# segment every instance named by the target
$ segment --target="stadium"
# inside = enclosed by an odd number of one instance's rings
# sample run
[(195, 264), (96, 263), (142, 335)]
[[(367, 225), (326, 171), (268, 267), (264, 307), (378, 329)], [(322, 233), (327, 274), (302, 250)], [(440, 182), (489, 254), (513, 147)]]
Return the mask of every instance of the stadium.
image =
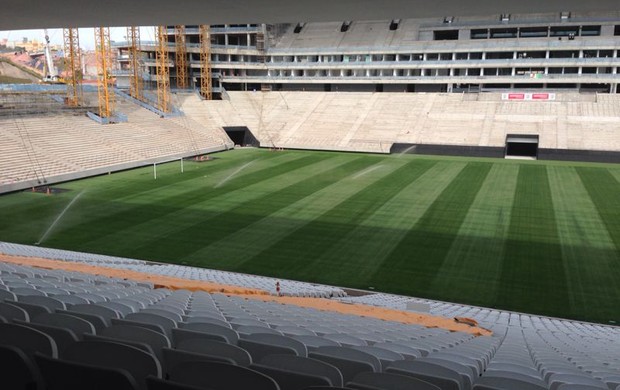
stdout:
[[(2, 389), (106, 389), (157, 390), (236, 389), (620, 390), (620, 383), (620, 14), (614, 2), (548, 1), (544, 3), (377, 1), (249, 2), (91, 2), (62, 1), (51, 9), (43, 4), (26, 11), (17, 1), (2, 6), (0, 29), (63, 28), (62, 61), (47, 53), (35, 58), (46, 74), (40, 76), (12, 62), (11, 52), (0, 64), (0, 131), (0, 356)], [(124, 41), (111, 41), (109, 27), (95, 27), (96, 75), (89, 81), (78, 36), (89, 26), (124, 27)]]

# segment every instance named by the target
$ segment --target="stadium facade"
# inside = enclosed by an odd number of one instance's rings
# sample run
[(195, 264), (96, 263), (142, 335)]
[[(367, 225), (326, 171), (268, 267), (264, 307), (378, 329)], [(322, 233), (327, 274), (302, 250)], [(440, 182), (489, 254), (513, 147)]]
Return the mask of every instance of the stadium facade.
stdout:
[[(618, 93), (618, 77), (620, 66), (620, 13), (562, 13), (519, 15), (507, 14), (482, 17), (446, 17), (427, 19), (403, 19), (376, 21), (353, 21), (276, 24), (211, 25), (211, 57), (214, 92), (225, 90), (263, 90), (401, 92), (453, 92), (491, 90), (547, 90)], [(189, 73), (194, 85), (199, 86), (200, 68), (199, 26), (185, 26)], [(145, 42), (140, 46), (144, 55), (145, 79), (155, 78), (155, 42)], [(119, 41), (115, 46), (119, 52), (120, 83), (123, 84), (123, 70), (129, 67), (128, 44)], [(175, 29), (171, 26), (167, 31), (170, 52), (174, 52)], [(170, 55), (172, 85), (175, 86), (176, 70), (174, 55)]]

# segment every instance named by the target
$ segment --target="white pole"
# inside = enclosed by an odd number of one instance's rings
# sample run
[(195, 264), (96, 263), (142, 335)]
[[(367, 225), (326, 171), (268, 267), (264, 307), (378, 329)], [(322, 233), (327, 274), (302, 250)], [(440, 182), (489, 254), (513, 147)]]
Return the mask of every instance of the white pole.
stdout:
[(156, 181), (157, 177), (156, 163), (153, 164), (154, 172), (153, 170), (154, 174), (154, 178)]
[(183, 158), (180, 159), (181, 163), (181, 173), (184, 173), (184, 171)]

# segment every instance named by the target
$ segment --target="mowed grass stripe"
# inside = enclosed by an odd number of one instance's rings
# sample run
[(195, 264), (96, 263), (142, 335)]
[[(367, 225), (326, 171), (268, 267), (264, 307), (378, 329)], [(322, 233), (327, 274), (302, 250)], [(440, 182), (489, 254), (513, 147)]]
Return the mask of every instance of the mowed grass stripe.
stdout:
[[(190, 208), (200, 202), (204, 202), (235, 190), (240, 190), (252, 184), (325, 160), (325, 156), (319, 155), (308, 155), (300, 159), (273, 167), (269, 166), (242, 180), (232, 180), (227, 186), (216, 189), (209, 188), (198, 184), (188, 188), (185, 193), (177, 194), (150, 204), (140, 204), (121, 202), (111, 199), (107, 202), (98, 201), (88, 204), (89, 198), (81, 199), (80, 212), (75, 219), (67, 218), (64, 224), (48, 240), (46, 245), (62, 248), (72, 246), (78, 250), (91, 251), (98, 253), (117, 254), (118, 247), (135, 248), (140, 239), (148, 239), (148, 234), (155, 230), (166, 228), (167, 224), (173, 226), (176, 221), (167, 217), (176, 213), (187, 209), (190, 223), (194, 224), (198, 215), (194, 213), (192, 217)], [(122, 238), (127, 236), (118, 234), (126, 231), (138, 240), (132, 243)], [(121, 237), (121, 241), (117, 245), (111, 246), (106, 238)], [(136, 229), (138, 225), (151, 227), (148, 231)], [(139, 253), (131, 250), (130, 255), (138, 257)], [(165, 223), (155, 223), (156, 220), (165, 220)], [(80, 215), (88, 215), (88, 219), (84, 220)]]
[[(361, 232), (369, 229), (358, 226), (380, 211), (388, 212), (389, 205), (399, 201), (393, 198), (433, 166), (436, 162), (426, 161), (412, 161), (388, 174), (378, 181), (370, 185), (310, 223), (286, 236), (269, 248), (258, 253), (241, 268), (244, 272), (266, 273), (295, 279), (302, 275), (309, 280), (320, 281), (328, 283), (336, 278), (335, 274), (342, 278), (344, 272), (351, 274), (347, 268), (354, 258), (356, 271), (370, 260), (358, 256), (357, 245), (363, 246)], [(318, 272), (321, 268), (327, 272)], [(353, 180), (361, 181), (361, 177)], [(373, 256), (371, 252), (365, 256)], [(346, 249), (352, 247), (352, 252)]]
[[(194, 254), (219, 259), (225, 259), (227, 266), (236, 267), (254, 257), (255, 254), (261, 252), (315, 220), (330, 210), (337, 208), (350, 197), (366, 188), (385, 176), (386, 165), (378, 163), (384, 159), (376, 158), (375, 163), (368, 168), (352, 172), (349, 176), (287, 206), (278, 210), (254, 223), (202, 249)], [(273, 262), (269, 259), (265, 264), (259, 264), (260, 269), (270, 268)], [(390, 170), (396, 169), (405, 163), (392, 164)], [(364, 172), (364, 180), (355, 177)], [(379, 172), (376, 168), (382, 166), (384, 172)]]
[[(119, 240), (125, 242), (123, 250), (140, 253), (144, 246), (148, 248), (151, 242), (158, 239), (166, 241), (178, 232), (196, 226), (197, 222), (201, 223), (214, 217), (261, 198), (268, 194), (285, 189), (293, 184), (301, 182), (309, 176), (330, 170), (350, 160), (346, 157), (333, 155), (329, 157), (324, 157), (311, 164), (301, 166), (296, 169), (274, 176), (267, 176), (261, 181), (248, 186), (224, 192), (210, 188), (205, 189), (206, 192), (213, 191), (220, 191), (219, 195), (214, 197), (208, 197), (203, 201), (194, 203), (168, 214), (132, 226), (131, 230), (115, 232), (105, 237), (101, 237), (99, 242), (91, 242), (90, 245), (102, 245), (112, 240)], [(127, 242), (122, 239), (127, 233), (138, 237), (132, 242)], [(290, 161), (285, 165), (292, 166)]]
[[(278, 191), (268, 193), (249, 202), (245, 202), (239, 206), (222, 213), (209, 217), (201, 218), (195, 225), (171, 233), (164, 239), (152, 240), (146, 243), (140, 248), (141, 252), (147, 251), (154, 256), (188, 262), (190, 264), (217, 265), (223, 268), (232, 269), (227, 263), (226, 259), (205, 258), (200, 252), (201, 249), (251, 224), (272, 213), (320, 190), (340, 180), (349, 175), (351, 171), (357, 171), (374, 163), (375, 159), (361, 156), (353, 158), (341, 155), (331, 159), (332, 168), (306, 177), (301, 180)], [(339, 165), (335, 162), (339, 160), (343, 161)]]
[[(372, 278), (374, 285), (383, 290), (399, 293), (412, 290), (420, 296), (428, 296), (428, 290), (440, 270), (463, 221), (493, 164), (474, 162), (467, 164), (448, 184), (413, 227), (402, 239), (385, 260)], [(399, 269), (398, 277), (394, 277), (393, 269)], [(457, 288), (467, 289), (469, 285), (462, 285)], [(438, 293), (440, 300), (443, 295), (443, 291)]]
[(587, 312), (593, 309), (601, 313), (601, 320), (608, 320), (614, 318), (618, 311), (618, 294), (620, 290), (620, 278), (617, 267), (619, 257), (616, 248), (607, 231), (606, 227), (574, 168), (549, 166), (548, 170), (549, 182), (555, 210), (555, 214), (568, 286), (568, 291), (572, 311), (568, 314), (572, 318), (585, 318)]
[[(352, 230), (351, 234), (345, 237), (335, 246), (333, 251), (326, 253), (319, 261), (312, 264), (312, 268), (303, 270), (304, 274), (308, 274), (314, 277), (327, 278), (327, 283), (335, 283), (337, 277), (341, 280), (346, 280), (348, 286), (362, 288), (374, 287), (373, 275), (385, 266), (385, 260), (408, 232), (424, 214), (440, 194), (461, 171), (466, 164), (446, 164), (439, 161), (418, 178), (411, 182)], [(392, 280), (400, 283), (403, 277), (399, 272), (398, 276), (392, 273)]]
[[(224, 159), (223, 161), (219, 159), (207, 162), (189, 164), (189, 171), (181, 175), (180, 172), (158, 173), (157, 183), (151, 183), (155, 186), (143, 190), (136, 194), (117, 198), (119, 201), (133, 203), (156, 203), (160, 201), (166, 201), (172, 196), (180, 196), (186, 193), (187, 189), (193, 187), (214, 187), (240, 167), (248, 165), (230, 180), (239, 180), (235, 186), (239, 187), (239, 182), (245, 181), (256, 173), (285, 164), (291, 163), (304, 157), (301, 153), (285, 153), (261, 154), (250, 151), (253, 153), (246, 153), (243, 159), (235, 158), (230, 160)], [(185, 178), (186, 173), (191, 177)], [(183, 180), (179, 181), (179, 174)], [(250, 179), (249, 185), (253, 184)]]
[[(609, 170), (585, 167), (576, 168), (582, 182), (596, 207), (600, 216), (604, 223), (610, 236), (615, 244), (617, 250), (620, 252), (620, 177), (612, 174)], [(620, 262), (617, 262), (617, 267), (620, 267)]]
[(548, 180), (546, 166), (524, 164), (520, 166), (509, 231), (503, 258), (500, 282), (501, 287), (497, 299), (497, 306), (512, 310), (562, 316), (571, 311), (567, 292), (568, 288), (555, 216), (555, 211)]
[[(501, 270), (501, 260), (503, 256), (505, 239), (508, 231), (519, 168), (518, 164), (494, 164), (470, 208), (446, 257), (429, 290), (429, 294), (441, 293), (445, 300), (464, 302), (476, 305), (488, 304), (489, 298), (493, 300), (501, 287), (498, 283)], [(454, 289), (454, 285), (467, 285), (467, 289)]]

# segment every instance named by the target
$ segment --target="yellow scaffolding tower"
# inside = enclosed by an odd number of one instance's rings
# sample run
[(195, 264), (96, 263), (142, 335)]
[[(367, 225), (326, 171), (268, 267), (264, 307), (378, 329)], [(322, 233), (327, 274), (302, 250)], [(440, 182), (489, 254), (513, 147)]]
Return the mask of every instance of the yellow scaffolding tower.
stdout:
[(184, 25), (176, 25), (175, 28), (176, 64), (177, 74), (177, 88), (182, 89), (186, 89), (188, 86), (187, 57), (186, 38)]
[(168, 55), (168, 45), (166, 31), (166, 26), (156, 26), (157, 44), (156, 59), (157, 81), (157, 87), (158, 107), (162, 112), (166, 113), (170, 112), (170, 87), (169, 78)]
[(130, 95), (136, 99), (143, 100), (143, 81), (141, 73), (140, 58), (140, 31), (139, 27), (131, 26), (133, 27), (127, 27), (127, 38), (130, 44), (129, 48), (130, 70)]
[(97, 82), (99, 109), (99, 114), (100, 118), (111, 118), (114, 108), (114, 95), (111, 75), (112, 59), (109, 28), (105, 27), (99, 27), (94, 29), (95, 33), (95, 44), (97, 64)]
[(63, 31), (64, 45), (65, 65), (66, 75), (65, 77), (67, 88), (66, 104), (70, 106), (75, 107), (82, 105), (82, 97), (83, 99), (81, 80), (82, 82), (82, 64), (79, 45), (79, 34), (77, 28), (65, 28)]
[(201, 79), (201, 85), (200, 92), (202, 97), (207, 100), (212, 100), (212, 86), (211, 63), (211, 54), (210, 50), (211, 46), (210, 37), (210, 25), (200, 25), (199, 31), (200, 35), (200, 49), (201, 71), (200, 75)]

